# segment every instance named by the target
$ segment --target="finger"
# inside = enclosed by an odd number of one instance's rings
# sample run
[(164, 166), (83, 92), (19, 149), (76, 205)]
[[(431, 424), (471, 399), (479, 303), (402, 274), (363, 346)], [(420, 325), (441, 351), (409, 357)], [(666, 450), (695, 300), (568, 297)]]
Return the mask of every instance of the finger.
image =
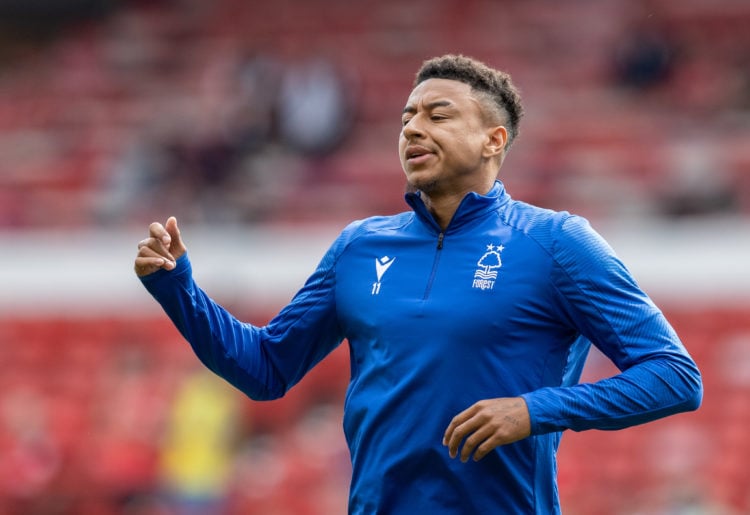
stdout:
[(165, 248), (162, 242), (156, 238), (150, 237), (144, 239), (139, 242), (137, 246), (139, 250), (144, 247), (150, 247), (156, 250), (161, 248)]
[(181, 233), (178, 226), (176, 217), (170, 216), (166, 222), (165, 229), (169, 237), (170, 243), (168, 246), (170, 251), (175, 258), (178, 258), (185, 253), (186, 249), (181, 237)]
[(149, 227), (149, 234), (151, 238), (155, 238), (159, 241), (167, 248), (169, 247), (171, 241), (171, 237), (165, 228), (161, 223), (157, 222), (152, 222)]
[(136, 275), (140, 277), (153, 273), (160, 269), (172, 270), (176, 267), (175, 263), (155, 253), (150, 249), (146, 249), (146, 252), (139, 252), (139, 255), (135, 258), (134, 268)]
[[(482, 444), (493, 435), (493, 431), (491, 427), (485, 425), (479, 427), (465, 439), (465, 441), (461, 450), (460, 458), (463, 463), (467, 462), (476, 448), (481, 444)], [(475, 455), (475, 462), (477, 459)]]
[(168, 252), (166, 252), (159, 242), (154, 240), (145, 246), (139, 248), (137, 256), (140, 257), (147, 257), (162, 258), (165, 260), (169, 260)]
[(448, 441), (449, 454), (451, 458), (455, 458), (458, 454), (459, 447), (466, 436), (477, 430), (481, 424), (477, 419), (472, 418), (456, 427)]
[(135, 261), (135, 270), (136, 274), (140, 276), (150, 274), (164, 266), (166, 262), (165, 258), (157, 257), (137, 257)]
[(459, 420), (459, 416), (455, 416), (451, 421), (444, 434), (442, 444), (445, 446), (449, 446), (454, 437), (455, 432), (457, 427), (463, 422), (463, 420)]
[(454, 417), (449, 424), (449, 426), (447, 427), (443, 437), (443, 445), (449, 445), (449, 441), (450, 442), (457, 427), (472, 417), (476, 409), (476, 405), (471, 406)]
[(162, 252), (155, 250), (149, 246), (145, 246), (140, 248), (136, 259), (140, 258), (144, 258), (147, 262), (160, 267), (163, 267), (169, 270), (173, 269), (176, 265), (175, 261), (168, 255), (164, 255)]
[(492, 435), (486, 439), (479, 445), (474, 453), (473, 458), (474, 461), (478, 461), (485, 457), (489, 453), (496, 448), (504, 443), (501, 438), (496, 435)]
[(152, 222), (149, 227), (149, 246), (153, 248), (163, 255), (169, 254), (169, 249), (171, 238), (163, 225), (158, 222)]
[[(163, 242), (156, 238), (151, 237), (140, 241), (138, 244), (139, 254), (146, 249), (148, 249), (154, 253), (154, 255), (163, 257), (168, 260), (173, 262), (176, 261), (174, 256), (170, 252), (168, 248), (164, 246)], [(142, 255), (148, 255), (147, 253)]]

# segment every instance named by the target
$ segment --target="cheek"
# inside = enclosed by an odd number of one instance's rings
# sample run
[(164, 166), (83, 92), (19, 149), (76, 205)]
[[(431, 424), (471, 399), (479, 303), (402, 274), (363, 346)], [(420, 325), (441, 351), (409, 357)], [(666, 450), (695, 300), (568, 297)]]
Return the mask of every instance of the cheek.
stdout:
[(398, 148), (400, 153), (403, 153), (402, 152), (406, 146), (406, 139), (404, 136), (403, 130), (402, 129), (399, 133), (398, 138)]
[(482, 146), (478, 139), (464, 135), (460, 137), (456, 137), (452, 140), (451, 149), (452, 160), (457, 164), (471, 168), (476, 167), (481, 160), (482, 156)]
[(405, 149), (407, 144), (402, 131), (399, 135), (398, 142), (398, 158), (402, 165), (402, 167), (405, 165), (404, 152)]
[(480, 132), (473, 130), (474, 131), (467, 132), (462, 139), (462, 146), (465, 150), (467, 154), (471, 154), (473, 155), (482, 153), (484, 148), (485, 139), (484, 135)]
[(474, 139), (468, 134), (464, 132), (457, 132), (444, 139), (454, 154), (464, 156), (473, 153), (475, 146)]

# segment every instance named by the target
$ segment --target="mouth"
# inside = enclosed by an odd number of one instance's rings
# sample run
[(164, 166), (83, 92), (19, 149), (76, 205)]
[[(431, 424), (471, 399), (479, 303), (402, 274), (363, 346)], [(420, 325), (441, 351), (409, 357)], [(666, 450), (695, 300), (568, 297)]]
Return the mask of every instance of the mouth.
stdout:
[(427, 160), (434, 153), (429, 149), (420, 145), (410, 145), (405, 149), (404, 154), (405, 159), (408, 163), (413, 164), (418, 164), (423, 162)]

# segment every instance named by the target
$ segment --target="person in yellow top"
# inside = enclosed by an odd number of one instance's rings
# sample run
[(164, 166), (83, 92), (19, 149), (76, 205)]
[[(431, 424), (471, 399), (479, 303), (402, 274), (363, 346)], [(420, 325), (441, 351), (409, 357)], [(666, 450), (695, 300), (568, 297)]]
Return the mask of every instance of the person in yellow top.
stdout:
[(234, 429), (238, 427), (239, 393), (207, 370), (197, 369), (189, 375), (179, 387), (172, 406), (161, 454), (160, 463), (164, 490), (177, 513), (183, 515), (198, 513), (221, 513), (230, 479), (236, 440)]

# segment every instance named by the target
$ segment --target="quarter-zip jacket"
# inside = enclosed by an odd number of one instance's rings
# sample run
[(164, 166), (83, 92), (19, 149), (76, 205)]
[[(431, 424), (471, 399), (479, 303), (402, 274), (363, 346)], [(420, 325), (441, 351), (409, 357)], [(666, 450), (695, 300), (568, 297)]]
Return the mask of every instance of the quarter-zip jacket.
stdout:
[[(487, 195), (471, 193), (464, 198), (446, 230), (442, 233), (417, 193), (406, 195), (413, 211), (354, 222), (340, 234), (294, 299), (264, 328), (241, 322), (214, 302), (194, 283), (187, 254), (180, 258), (175, 269), (144, 276), (142, 280), (205, 364), (253, 399), (279, 398), (345, 338), (351, 349), (351, 379), (346, 396), (343, 425), (353, 464), (349, 512), (357, 514), (559, 514), (555, 453), (563, 430), (619, 429), (698, 407), (703, 393), (700, 372), (670, 325), (604, 240), (579, 216), (545, 210), (511, 199), (499, 180)], [(451, 459), (440, 440), (452, 417), (481, 399), (523, 396), (530, 412), (532, 437), (497, 448), (479, 462)], [(578, 384), (591, 342), (604, 352), (622, 373), (592, 384)]]

